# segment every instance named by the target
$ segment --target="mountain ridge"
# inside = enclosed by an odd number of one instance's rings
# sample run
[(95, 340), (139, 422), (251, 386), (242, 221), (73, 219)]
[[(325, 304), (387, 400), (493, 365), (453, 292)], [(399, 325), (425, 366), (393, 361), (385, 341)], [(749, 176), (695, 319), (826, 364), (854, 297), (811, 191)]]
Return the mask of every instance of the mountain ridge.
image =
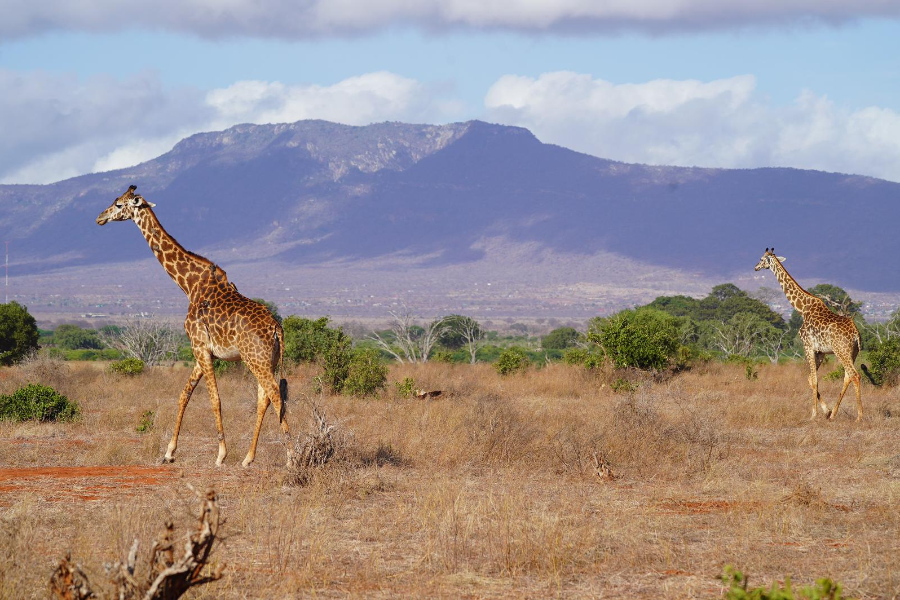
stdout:
[[(13, 271), (38, 276), (67, 269), (139, 262), (148, 257), (145, 243), (130, 227), (114, 226), (98, 231), (93, 218), (130, 184), (156, 204), (161, 223), (186, 247), (223, 262), (236, 258), (247, 264), (259, 263), (261, 273), (268, 263), (314, 268), (319, 264), (347, 265), (407, 256), (410, 268), (438, 272), (456, 265), (489, 264), (501, 276), (503, 245), (558, 257), (567, 282), (604, 285), (603, 261), (591, 257), (620, 256), (633, 266), (635, 281), (657, 271), (662, 279), (652, 289), (669, 289), (675, 280), (722, 281), (750, 271), (764, 248), (773, 245), (790, 258), (789, 268), (799, 279), (831, 281), (848, 288), (878, 292), (900, 292), (900, 266), (883, 259), (900, 251), (900, 243), (885, 235), (863, 235), (866, 223), (900, 217), (900, 184), (867, 177), (788, 168), (734, 169), (654, 166), (616, 162), (542, 142), (526, 129), (475, 121), (437, 125), (392, 123), (350, 127), (318, 120), (269, 125), (240, 124), (222, 131), (193, 134), (177, 143), (171, 151), (133, 167), (83, 176), (41, 186), (0, 185), (0, 226), (14, 247)], [(579, 255), (594, 271), (578, 272)], [(518, 270), (524, 278), (527, 263), (520, 256)], [(485, 240), (494, 240), (488, 263)]]

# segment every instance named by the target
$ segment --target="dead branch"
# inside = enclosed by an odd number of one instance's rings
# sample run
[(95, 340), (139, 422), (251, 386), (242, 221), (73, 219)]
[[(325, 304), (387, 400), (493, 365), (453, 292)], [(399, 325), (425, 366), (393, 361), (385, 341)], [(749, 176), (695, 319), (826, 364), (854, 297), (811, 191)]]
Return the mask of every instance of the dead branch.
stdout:
[(328, 422), (326, 412), (319, 410), (318, 406), (312, 404), (314, 422), (312, 431), (301, 433), (293, 443), (293, 447), (289, 455), (288, 463), (289, 483), (300, 486), (308, 483), (314, 469), (321, 468), (331, 460), (335, 454), (336, 448), (334, 433), (337, 425)]
[[(219, 565), (215, 571), (204, 571), (216, 540), (221, 520), (215, 492), (210, 488), (202, 498), (197, 531), (188, 536), (184, 545), (184, 553), (177, 559), (175, 555), (175, 546), (173, 541), (174, 525), (168, 521), (160, 538), (151, 548), (146, 581), (141, 582), (135, 576), (139, 540), (135, 539), (124, 562), (118, 562), (107, 568), (117, 593), (112, 597), (122, 600), (177, 600), (190, 588), (221, 579), (224, 565)], [(52, 575), (50, 583), (51, 593), (60, 600), (85, 600), (99, 597), (92, 590), (87, 578), (78, 566), (73, 566), (68, 553)]]
[(62, 600), (87, 600), (97, 598), (96, 594), (92, 591), (87, 577), (79, 566), (71, 562), (71, 552), (67, 552), (52, 575), (50, 581), (50, 589), (53, 596)]

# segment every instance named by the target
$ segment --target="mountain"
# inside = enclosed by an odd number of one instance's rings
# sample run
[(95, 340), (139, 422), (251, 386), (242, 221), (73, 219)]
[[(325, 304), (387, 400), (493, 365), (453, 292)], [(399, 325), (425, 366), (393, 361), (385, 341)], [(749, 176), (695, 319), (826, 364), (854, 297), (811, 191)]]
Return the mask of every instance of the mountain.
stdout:
[[(391, 123), (354, 127), (319, 121), (302, 121), (291, 124), (235, 126), (225, 131), (192, 135), (158, 158), (127, 169), (81, 176), (49, 185), (0, 185), (0, 228), (15, 250), (12, 270), (21, 276), (68, 281), (73, 269), (82, 273), (155, 269), (162, 273), (134, 226), (114, 223), (99, 230), (93, 219), (132, 183), (152, 203), (162, 223), (183, 245), (221, 263), (233, 279), (232, 265), (251, 278), (265, 272), (303, 272), (306, 286), (318, 274), (340, 286), (342, 272), (355, 273), (352, 285), (364, 285), (365, 273), (405, 273), (422, 291), (430, 280), (438, 297), (443, 273), (504, 280), (508, 286), (537, 275), (557, 281), (557, 288), (587, 286), (596, 294), (607, 285), (620, 289), (619, 299), (640, 299), (659, 291), (701, 293), (704, 286), (741, 276), (754, 277), (752, 269), (765, 247), (774, 245), (798, 280), (833, 282), (847, 288), (872, 292), (900, 292), (899, 239), (874, 227), (874, 221), (895, 222), (900, 214), (900, 184), (860, 176), (781, 168), (731, 170), (638, 165), (601, 159), (542, 142), (525, 129), (475, 121), (438, 126)], [(777, 285), (756, 273), (757, 284)]]

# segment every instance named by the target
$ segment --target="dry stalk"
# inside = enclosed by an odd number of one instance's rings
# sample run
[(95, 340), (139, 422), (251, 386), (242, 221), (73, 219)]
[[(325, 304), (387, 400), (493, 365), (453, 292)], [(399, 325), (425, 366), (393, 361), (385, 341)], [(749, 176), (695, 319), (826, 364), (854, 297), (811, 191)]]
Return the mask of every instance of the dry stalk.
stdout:
[(313, 402), (312, 407), (314, 421), (312, 431), (300, 434), (294, 441), (288, 460), (288, 484), (302, 486), (308, 483), (314, 470), (323, 467), (334, 457), (336, 449), (335, 436), (336, 424), (328, 422), (326, 411), (320, 409)]
[[(201, 499), (198, 529), (185, 540), (183, 556), (176, 558), (173, 539), (174, 525), (168, 521), (160, 538), (151, 548), (147, 576), (143, 582), (135, 577), (139, 541), (135, 539), (126, 560), (107, 567), (116, 590), (114, 597), (120, 600), (177, 600), (190, 588), (221, 579), (224, 565), (219, 565), (216, 570), (203, 574), (216, 539), (221, 520), (215, 492), (210, 488)], [(77, 565), (72, 564), (68, 553), (51, 576), (51, 594), (62, 600), (83, 600), (99, 597), (92, 590), (86, 576)]]

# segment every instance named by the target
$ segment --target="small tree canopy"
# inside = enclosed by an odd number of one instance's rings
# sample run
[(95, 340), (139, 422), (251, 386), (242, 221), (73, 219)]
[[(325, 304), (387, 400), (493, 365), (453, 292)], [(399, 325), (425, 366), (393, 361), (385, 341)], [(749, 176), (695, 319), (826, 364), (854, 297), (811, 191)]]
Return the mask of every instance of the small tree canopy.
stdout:
[(83, 329), (77, 325), (69, 324), (61, 324), (54, 330), (52, 340), (53, 344), (60, 348), (68, 350), (91, 349), (102, 349), (104, 346), (96, 331), (91, 329)]
[(6, 304), (0, 304), (0, 365), (7, 366), (14, 364), (22, 360), (29, 353), (38, 349), (39, 332), (35, 320), (25, 307), (14, 301)]
[(587, 339), (599, 345), (612, 360), (616, 367), (632, 367), (645, 370), (665, 368), (675, 356), (679, 346), (679, 319), (656, 309), (641, 308), (632, 310), (625, 310), (607, 318), (595, 318), (591, 322)]
[(552, 349), (563, 350), (576, 345), (580, 337), (581, 337), (577, 330), (571, 327), (561, 327), (553, 330), (541, 339), (541, 345), (542, 349), (548, 350)]

